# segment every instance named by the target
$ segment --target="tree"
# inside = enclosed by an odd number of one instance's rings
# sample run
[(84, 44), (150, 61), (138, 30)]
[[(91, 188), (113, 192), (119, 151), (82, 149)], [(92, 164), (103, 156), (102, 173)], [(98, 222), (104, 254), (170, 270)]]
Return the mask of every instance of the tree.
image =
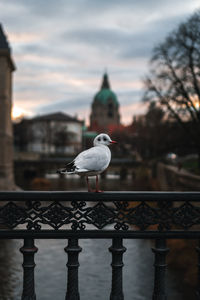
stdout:
[(145, 123), (143, 124), (143, 128), (145, 135), (147, 147), (146, 145), (146, 149), (147, 148), (149, 153), (147, 154), (154, 158), (159, 156), (164, 153), (162, 153), (162, 148), (164, 144), (160, 142), (163, 135), (164, 124), (163, 121), (164, 114), (163, 110), (159, 107), (157, 107), (155, 102), (153, 101), (152, 101), (149, 106), (148, 110), (145, 116)]
[(164, 156), (169, 152), (175, 152), (178, 154), (183, 154), (183, 148), (186, 152), (185, 145), (183, 145), (183, 140), (177, 122), (170, 122), (165, 119), (165, 114), (158, 102), (151, 101), (149, 105), (147, 113), (140, 118), (133, 120), (132, 128), (134, 129), (135, 133), (132, 141), (137, 150), (144, 159), (151, 159), (160, 158)]
[(145, 91), (144, 100), (158, 101), (163, 108), (168, 114), (168, 116), (175, 118), (185, 131), (185, 137), (196, 147), (199, 157), (199, 169), (200, 167), (200, 11), (198, 11), (185, 22), (179, 25), (164, 41), (153, 50), (153, 55), (151, 61), (151, 68), (148, 76), (145, 81)]
[(14, 141), (14, 145), (18, 152), (19, 151), (27, 151), (27, 148), (28, 144), (34, 140), (34, 134), (32, 130), (30, 130), (30, 120), (24, 118), (18, 123), (13, 123)]

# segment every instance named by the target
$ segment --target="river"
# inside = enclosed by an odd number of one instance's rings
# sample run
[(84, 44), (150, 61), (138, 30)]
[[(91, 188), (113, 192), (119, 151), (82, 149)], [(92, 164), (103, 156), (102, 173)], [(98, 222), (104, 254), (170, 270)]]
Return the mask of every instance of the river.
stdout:
[[(79, 279), (81, 300), (108, 300), (111, 286), (111, 255), (108, 250), (111, 244), (111, 240), (106, 240), (88, 239), (86, 240), (80, 240), (80, 245), (83, 249), (80, 255), (80, 260)], [(63, 240), (36, 240), (35, 243), (39, 250), (35, 257), (36, 264), (35, 273), (36, 288), (37, 300), (60, 300), (65, 298), (67, 275), (66, 268), (67, 256), (64, 251), (67, 241)], [(124, 255), (124, 294), (126, 300), (150, 300), (152, 296), (153, 282), (153, 269), (154, 257), (151, 248), (153, 246), (152, 241), (146, 240), (124, 240), (124, 244), (127, 249)], [(22, 256), (18, 249), (22, 246), (22, 240), (2, 240), (0, 250), (0, 300), (19, 300), (22, 288)], [(180, 272), (169, 269), (167, 273), (167, 281), (168, 299), (173, 300), (182, 300), (195, 299), (190, 288), (183, 284), (183, 279)], [(52, 178), (48, 180), (52, 189), (73, 190), (85, 190), (85, 183), (81, 180), (74, 178), (69, 180)], [(137, 190), (136, 186), (134, 187), (131, 180), (127, 180), (123, 182), (113, 177), (100, 181), (101, 187), (107, 190)]]

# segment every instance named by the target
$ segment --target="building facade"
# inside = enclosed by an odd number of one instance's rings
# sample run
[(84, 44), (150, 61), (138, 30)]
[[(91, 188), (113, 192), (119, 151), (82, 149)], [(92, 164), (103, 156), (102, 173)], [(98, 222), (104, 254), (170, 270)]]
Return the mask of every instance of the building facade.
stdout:
[(44, 154), (65, 154), (70, 155), (78, 153), (82, 148), (82, 132), (83, 122), (74, 117), (68, 115), (61, 112), (54, 113), (40, 116), (30, 119), (24, 119), (19, 123), (14, 125), (15, 135), (15, 147), (17, 151), (28, 152), (32, 152)]
[(110, 89), (110, 85), (107, 73), (105, 73), (103, 77), (101, 88), (99, 92), (95, 95), (92, 104), (92, 106), (90, 118), (90, 130), (100, 132), (109, 132), (110, 127), (114, 126), (116, 127), (120, 125), (119, 104), (116, 94)]
[(17, 188), (14, 183), (13, 166), (13, 134), (11, 118), (12, 100), (12, 74), (15, 69), (15, 66), (11, 56), (11, 50), (5, 34), (0, 23), (0, 189), (8, 190)]

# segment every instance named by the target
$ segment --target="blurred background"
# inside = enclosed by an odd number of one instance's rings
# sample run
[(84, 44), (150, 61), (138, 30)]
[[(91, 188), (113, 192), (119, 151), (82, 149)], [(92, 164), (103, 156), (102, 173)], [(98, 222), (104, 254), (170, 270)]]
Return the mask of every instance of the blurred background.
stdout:
[[(86, 185), (83, 179), (75, 175), (69, 176), (57, 175), (56, 170), (72, 160), (79, 152), (92, 146), (93, 140), (98, 133), (106, 132), (119, 143), (111, 148), (112, 160), (108, 169), (101, 175), (100, 184), (102, 190), (175, 191), (200, 191), (200, 9), (199, 1), (194, 0), (144, 1), (100, 1), (82, 0), (67, 2), (63, 0), (51, 1), (0, 0), (0, 190), (59, 190), (86, 191)], [(39, 293), (38, 299), (62, 299), (65, 291), (65, 256), (57, 254), (65, 245), (64, 241), (45, 241), (37, 240), (39, 248), (36, 282)], [(173, 253), (169, 255), (169, 267), (168, 282), (170, 299), (195, 299), (195, 295), (192, 291), (196, 283), (196, 256), (193, 241), (168, 241)], [(153, 257), (149, 251), (150, 241), (126, 241), (134, 253), (127, 252), (127, 262), (135, 257), (133, 264), (129, 264), (125, 271), (126, 299), (132, 299), (131, 295), (135, 294), (135, 299), (151, 299), (152, 277), (144, 274), (152, 274)], [(18, 251), (19, 241), (2, 241), (0, 249), (0, 276), (7, 279), (0, 281), (0, 299), (20, 299), (20, 255)], [(102, 279), (96, 275), (96, 281), (91, 274), (103, 272), (103, 268), (96, 272), (97, 263), (101, 269), (106, 256), (109, 263), (110, 257), (104, 254), (108, 241), (88, 241), (82, 242), (86, 250), (82, 260), (95, 259), (94, 271), (88, 272), (83, 266), (81, 283), (82, 289), (92, 276), (95, 288), (90, 289), (82, 298), (99, 299), (109, 281), (109, 276)], [(51, 291), (55, 278), (45, 279), (47, 275), (53, 268), (59, 278), (57, 287)], [(102, 249), (98, 262), (94, 248)], [(52, 250), (51, 255), (44, 252), (49, 246)], [(5, 253), (10, 253), (10, 259), (5, 259)], [(41, 292), (46, 287), (46, 296)], [(47, 266), (51, 260), (51, 268)]]

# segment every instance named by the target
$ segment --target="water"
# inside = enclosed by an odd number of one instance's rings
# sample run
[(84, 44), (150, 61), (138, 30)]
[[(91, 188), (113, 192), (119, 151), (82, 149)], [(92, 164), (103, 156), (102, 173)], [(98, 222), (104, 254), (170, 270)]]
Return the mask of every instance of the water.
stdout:
[[(80, 292), (82, 300), (105, 300), (109, 298), (111, 283), (111, 269), (110, 265), (111, 259), (111, 255), (107, 249), (112, 244), (110, 240), (90, 240), (80, 240), (80, 245), (83, 249), (80, 255)], [(65, 296), (67, 276), (66, 268), (67, 256), (63, 250), (67, 243), (65, 240), (36, 240), (36, 246), (40, 249), (35, 257), (36, 265), (35, 273), (37, 300), (63, 300)], [(124, 240), (124, 244), (127, 249), (124, 255), (124, 294), (126, 300), (147, 300), (151, 299), (153, 286), (153, 264), (154, 258), (150, 249), (152, 245), (150, 241), (136, 240)], [(21, 266), (22, 260), (22, 256), (18, 250), (22, 245), (22, 241), (15, 240), (3, 241), (0, 250), (1, 265), (0, 270), (1, 274), (0, 289), (0, 300), (19, 300), (22, 288), (22, 270)], [(180, 274), (174, 274), (170, 272), (167, 281), (169, 300), (183, 300), (194, 299), (178, 280), (176, 276), (180, 277)]]
[[(83, 249), (80, 255), (79, 279), (81, 300), (103, 300), (109, 299), (111, 284), (111, 255), (108, 250), (111, 245), (111, 240), (86, 239), (88, 240), (80, 240), (80, 245)], [(66, 268), (67, 256), (63, 249), (67, 244), (67, 240), (36, 240), (35, 243), (39, 250), (35, 257), (36, 264), (35, 275), (37, 300), (63, 300), (65, 297), (67, 277), (67, 270)], [(152, 241), (144, 240), (124, 240), (124, 244), (127, 249), (124, 255), (124, 294), (126, 300), (148, 300), (152, 298), (153, 282), (153, 269), (154, 257), (151, 248), (153, 246)], [(0, 250), (0, 300), (19, 300), (22, 289), (22, 256), (18, 249), (22, 246), (22, 240), (2, 240)], [(181, 274), (170, 270), (169, 269), (166, 283), (170, 300), (182, 300), (195, 299), (191, 292), (190, 288), (183, 284)], [(73, 179), (67, 180), (50, 179), (51, 189), (61, 189), (85, 190), (85, 184), (82, 180)], [(107, 190), (133, 190), (134, 188), (132, 181), (121, 182), (115, 178), (111, 178), (106, 180), (101, 181), (101, 187)]]

